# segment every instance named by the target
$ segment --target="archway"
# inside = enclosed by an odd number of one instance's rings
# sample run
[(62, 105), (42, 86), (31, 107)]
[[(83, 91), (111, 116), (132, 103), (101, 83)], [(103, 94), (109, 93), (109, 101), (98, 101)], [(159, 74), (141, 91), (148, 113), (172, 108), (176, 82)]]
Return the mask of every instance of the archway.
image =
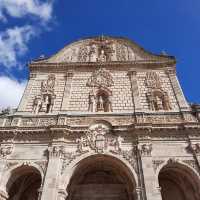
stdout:
[(9, 198), (7, 199), (10, 200), (34, 200), (38, 199), (38, 191), (41, 185), (41, 177), (40, 173), (36, 168), (29, 166), (24, 165), (13, 170), (6, 186)]
[(104, 155), (95, 155), (84, 159), (77, 165), (76, 169), (73, 174), (67, 189), (68, 193), (68, 199), (73, 200), (132, 200), (136, 199), (134, 192), (136, 187), (135, 181), (128, 168), (119, 160), (110, 156)]
[(161, 192), (162, 198), (164, 200), (199, 200), (200, 190), (200, 181), (196, 174), (190, 169), (186, 166), (179, 163), (168, 163), (167, 165), (162, 168), (160, 172), (158, 177), (159, 179), (159, 184), (161, 188)]

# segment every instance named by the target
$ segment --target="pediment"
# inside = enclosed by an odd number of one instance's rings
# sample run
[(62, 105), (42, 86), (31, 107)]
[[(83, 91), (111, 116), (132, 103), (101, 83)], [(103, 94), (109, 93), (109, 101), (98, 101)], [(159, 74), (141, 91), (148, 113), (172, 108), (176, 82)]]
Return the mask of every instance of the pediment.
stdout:
[(101, 62), (124, 61), (132, 61), (155, 60), (161, 60), (166, 61), (170, 59), (170, 57), (161, 55), (155, 55), (145, 50), (132, 41), (124, 38), (110, 37), (100, 36), (102, 37), (98, 37), (80, 40), (76, 42), (70, 44), (63, 48), (59, 52), (47, 59), (41, 60), (41, 62), (54, 63), (70, 63), (81, 62), (85, 63), (92, 62)]

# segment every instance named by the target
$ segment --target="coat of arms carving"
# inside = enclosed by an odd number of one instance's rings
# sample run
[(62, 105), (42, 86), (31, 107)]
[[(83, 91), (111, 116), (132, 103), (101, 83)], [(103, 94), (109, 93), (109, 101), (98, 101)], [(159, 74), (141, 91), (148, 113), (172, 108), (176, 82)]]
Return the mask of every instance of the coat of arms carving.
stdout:
[(118, 151), (116, 152), (121, 151), (121, 145), (123, 141), (123, 138), (120, 136), (115, 136), (109, 133), (110, 132), (109, 127), (108, 127), (104, 124), (96, 124), (92, 126), (91, 126), (84, 136), (81, 137), (76, 140), (78, 147), (78, 151), (81, 152), (88, 151), (88, 149), (94, 150), (94, 151), (98, 153), (102, 153), (107, 150)]

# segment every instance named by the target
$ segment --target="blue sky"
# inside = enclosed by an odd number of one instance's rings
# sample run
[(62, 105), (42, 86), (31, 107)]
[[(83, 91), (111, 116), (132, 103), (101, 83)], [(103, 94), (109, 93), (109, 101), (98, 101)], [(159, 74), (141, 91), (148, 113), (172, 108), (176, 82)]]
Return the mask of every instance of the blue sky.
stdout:
[(52, 55), (69, 43), (84, 37), (99, 35), (121, 36), (130, 38), (144, 48), (154, 53), (159, 53), (163, 51), (170, 55), (174, 55), (177, 59), (177, 71), (179, 79), (186, 97), (189, 102), (200, 102), (200, 96), (198, 80), (200, 69), (200, 53), (199, 49), (200, 45), (200, 0), (107, 0), (55, 0), (51, 1), (39, 0), (0, 0), (0, 91), (1, 95), (0, 102), (0, 107), (4, 107), (9, 105), (16, 106), (21, 96), (25, 86), (28, 75), (28, 71), (26, 64), (31, 60), (38, 57), (43, 54), (47, 56)]

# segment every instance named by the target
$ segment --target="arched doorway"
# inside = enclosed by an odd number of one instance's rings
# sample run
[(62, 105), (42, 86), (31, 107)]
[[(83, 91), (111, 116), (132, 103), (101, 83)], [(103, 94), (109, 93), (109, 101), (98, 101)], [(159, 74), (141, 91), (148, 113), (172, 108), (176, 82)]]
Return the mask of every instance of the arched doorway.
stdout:
[(136, 200), (134, 193), (136, 186), (134, 179), (126, 166), (122, 162), (117, 159), (113, 158), (109, 156), (101, 155), (91, 156), (81, 161), (78, 165), (70, 181), (69, 185), (67, 189), (69, 194), (68, 199), (73, 200)]
[(162, 168), (159, 174), (159, 184), (161, 188), (161, 192), (162, 198), (164, 200), (199, 200), (200, 196), (200, 185), (199, 187), (200, 181), (196, 175), (192, 170), (185, 166), (181, 164), (177, 163), (170, 163), (168, 164)]
[(16, 168), (16, 169), (12, 171), (11, 176), (6, 186), (7, 188), (8, 196), (9, 196), (8, 200), (37, 200), (38, 198), (38, 189), (40, 188), (41, 184), (41, 177), (40, 173), (36, 168), (28, 166), (21, 166), (23, 167)]

